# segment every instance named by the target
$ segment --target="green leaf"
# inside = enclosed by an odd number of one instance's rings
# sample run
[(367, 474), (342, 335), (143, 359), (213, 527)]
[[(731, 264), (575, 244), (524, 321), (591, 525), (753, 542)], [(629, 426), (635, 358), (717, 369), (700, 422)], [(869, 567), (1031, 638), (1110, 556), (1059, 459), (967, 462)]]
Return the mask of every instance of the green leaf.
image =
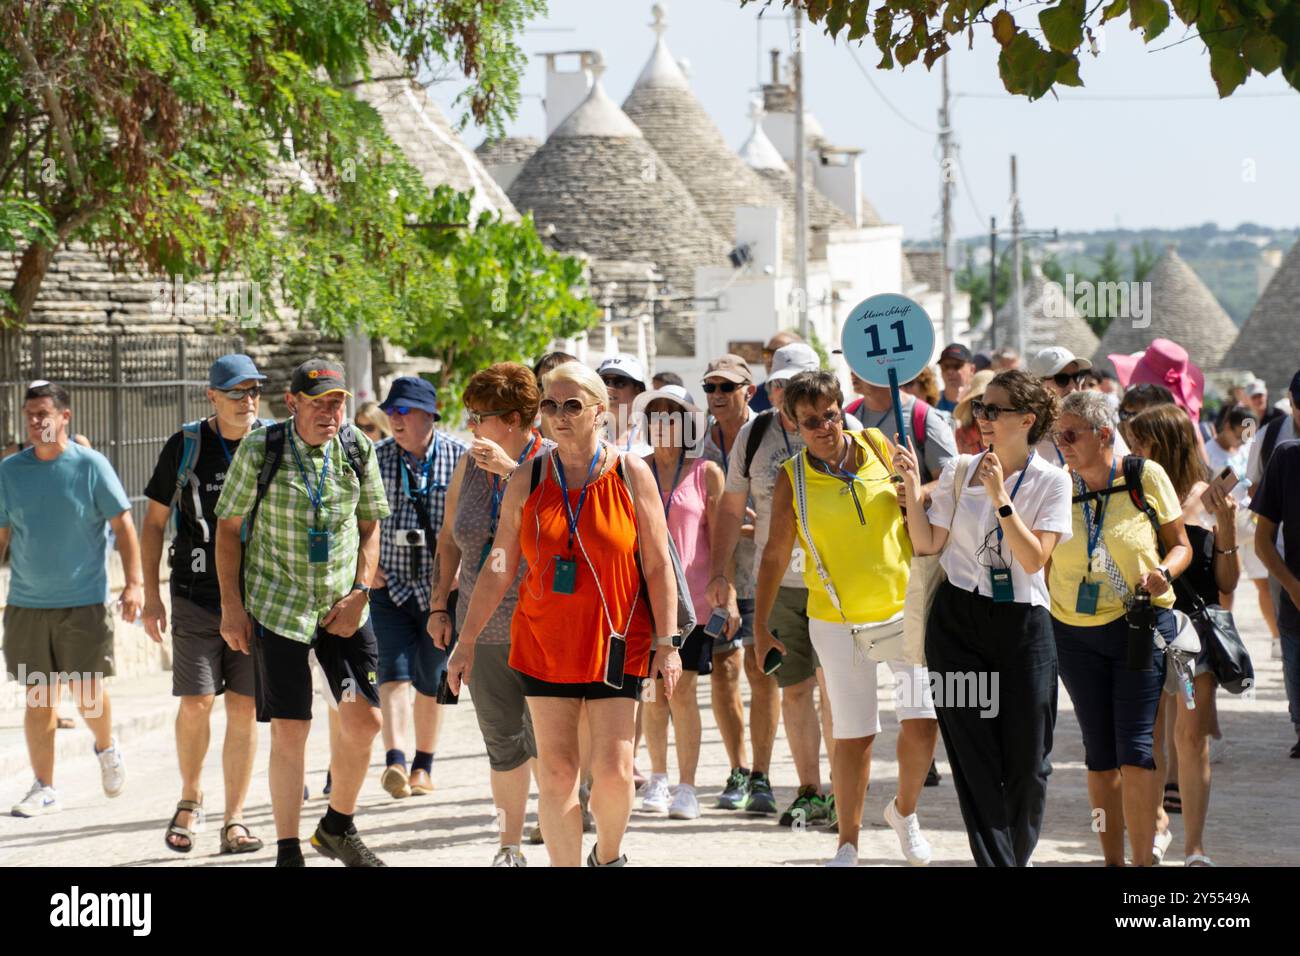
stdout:
[(1072, 53), (1083, 43), (1084, 0), (1063, 0), (1057, 7), (1050, 7), (1039, 14), (1038, 18), (1046, 39), (1052, 49), (1066, 53)]
[(1246, 61), (1234, 50), (1225, 46), (1215, 46), (1210, 48), (1210, 69), (1221, 97), (1227, 97), (1240, 85), (1245, 81), (1249, 71)]
[(1070, 55), (1067, 60), (1057, 68), (1055, 82), (1062, 85), (1081, 88), (1084, 84), (1079, 74), (1080, 63), (1076, 55)]
[(1142, 28), (1144, 33), (1144, 42), (1149, 43), (1159, 35), (1169, 25), (1169, 9), (1164, 0), (1130, 0), (1130, 24), (1133, 29)]
[[(1100, 22), (1103, 24), (1122, 15), (1128, 8), (1128, 0), (1113, 0), (1103, 11)], [(1192, 2), (1199, 2), (1199, 0), (1192, 0)]]
[(1265, 75), (1269, 75), (1280, 66), (1285, 47), (1281, 40), (1274, 36), (1258, 31), (1249, 34), (1242, 42), (1242, 52), (1251, 68)]

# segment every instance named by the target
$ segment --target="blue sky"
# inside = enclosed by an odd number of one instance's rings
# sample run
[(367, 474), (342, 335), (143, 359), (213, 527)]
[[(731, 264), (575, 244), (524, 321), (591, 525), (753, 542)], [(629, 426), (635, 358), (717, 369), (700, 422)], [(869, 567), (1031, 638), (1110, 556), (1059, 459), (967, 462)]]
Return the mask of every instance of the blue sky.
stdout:
[[(1005, 93), (997, 73), (997, 47), (984, 27), (970, 52), (963, 43), (948, 56), (955, 128), (964, 168), (954, 206), (958, 236), (986, 231), (990, 214), (1007, 221), (1010, 153), (1017, 153), (1025, 221), (1030, 228), (1090, 229), (1188, 226), (1214, 220), (1226, 228), (1247, 221), (1282, 228), (1300, 224), (1300, 96), (1279, 77), (1252, 76), (1229, 100), (1218, 100), (1202, 43), (1186, 36), (1178, 20), (1147, 49), (1123, 19), (1107, 28), (1104, 51), (1096, 59), (1085, 55), (1081, 71), (1086, 87), (1034, 102)], [(880, 57), (871, 42), (853, 48), (872, 79), (866, 80), (846, 46), (810, 29), (805, 48), (807, 104), (834, 144), (861, 147), (864, 190), (886, 221), (902, 223), (910, 240), (938, 235), (938, 161), (935, 135), (940, 87), (938, 63), (931, 74), (918, 61), (903, 71), (874, 69)], [(681, 0), (667, 4), (669, 47), (677, 59), (688, 61), (693, 91), (734, 149), (748, 134), (747, 106), (761, 75), (766, 82), (770, 48), (790, 49), (789, 25), (777, 2), (759, 21), (757, 5), (741, 8), (738, 0)], [(509, 133), (543, 137), (544, 51), (599, 48), (608, 66), (604, 81), (611, 96), (621, 103), (654, 47), (649, 0), (551, 0), (549, 16), (532, 24), (521, 43), (531, 60), (521, 85), (525, 97)], [(430, 91), (448, 110), (461, 86), (444, 81)], [(1015, 14), (1019, 24), (1035, 25), (1039, 4)], [(471, 147), (482, 141), (483, 131), (471, 128), (464, 133)]]

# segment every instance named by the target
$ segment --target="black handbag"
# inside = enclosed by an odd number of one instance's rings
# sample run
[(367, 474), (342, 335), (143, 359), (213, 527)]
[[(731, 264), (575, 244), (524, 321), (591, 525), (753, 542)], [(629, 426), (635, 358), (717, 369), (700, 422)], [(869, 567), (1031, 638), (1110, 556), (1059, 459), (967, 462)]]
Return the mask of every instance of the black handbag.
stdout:
[(1191, 587), (1184, 585), (1182, 592), (1192, 604), (1192, 611), (1188, 615), (1201, 639), (1210, 669), (1221, 686), (1231, 694), (1241, 694), (1256, 685), (1252, 661), (1237, 628), (1231, 612), (1218, 606), (1207, 606)]

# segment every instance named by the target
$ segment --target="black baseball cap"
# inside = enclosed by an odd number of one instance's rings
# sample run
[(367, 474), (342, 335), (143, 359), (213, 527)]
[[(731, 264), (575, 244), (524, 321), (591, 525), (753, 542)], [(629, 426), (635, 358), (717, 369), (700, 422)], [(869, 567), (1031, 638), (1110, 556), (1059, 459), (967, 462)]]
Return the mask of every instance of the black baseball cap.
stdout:
[(292, 374), (290, 393), (316, 397), (332, 392), (341, 392), (351, 397), (352, 393), (346, 387), (345, 369), (342, 364), (323, 359), (312, 359), (299, 365)]
[(942, 351), (938, 360), (941, 364), (944, 360), (955, 360), (965, 363), (973, 363), (974, 359), (970, 350), (964, 345), (955, 342), (949, 344)]

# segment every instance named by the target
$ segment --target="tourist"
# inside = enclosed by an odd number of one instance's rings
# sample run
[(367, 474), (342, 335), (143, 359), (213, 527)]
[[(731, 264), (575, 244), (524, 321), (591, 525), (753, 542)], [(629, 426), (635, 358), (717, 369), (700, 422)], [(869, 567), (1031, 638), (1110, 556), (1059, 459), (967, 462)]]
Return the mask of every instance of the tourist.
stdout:
[(973, 356), (968, 347), (959, 343), (951, 343), (941, 351), (938, 361), (939, 368), (943, 379), (943, 390), (936, 407), (941, 411), (951, 413), (966, 394), (976, 370)]

